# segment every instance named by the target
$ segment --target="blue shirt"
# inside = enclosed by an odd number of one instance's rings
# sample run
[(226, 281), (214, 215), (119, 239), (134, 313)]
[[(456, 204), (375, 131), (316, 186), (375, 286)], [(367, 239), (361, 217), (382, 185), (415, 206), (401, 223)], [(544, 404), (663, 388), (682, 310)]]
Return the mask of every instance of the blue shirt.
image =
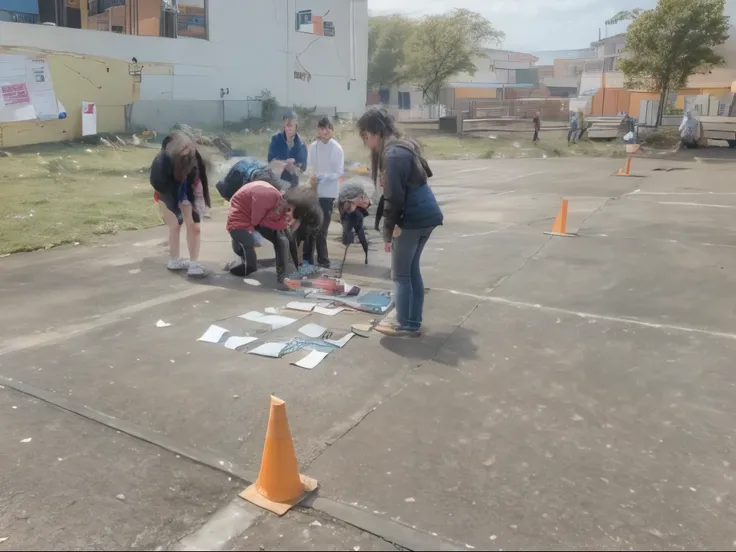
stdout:
[[(295, 160), (295, 165), (302, 171), (306, 170), (308, 154), (306, 146), (298, 134), (295, 135), (293, 147), (289, 147), (285, 133), (281, 131), (272, 136), (268, 152), (268, 163), (274, 160), (283, 161), (292, 158)], [(292, 187), (298, 185), (298, 175), (284, 170), (280, 178), (291, 183)]]

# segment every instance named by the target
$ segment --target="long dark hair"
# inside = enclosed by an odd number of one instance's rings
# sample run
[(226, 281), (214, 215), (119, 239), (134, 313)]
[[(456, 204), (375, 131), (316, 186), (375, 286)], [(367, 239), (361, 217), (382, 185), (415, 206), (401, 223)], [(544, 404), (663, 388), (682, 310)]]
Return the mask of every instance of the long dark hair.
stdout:
[(374, 184), (378, 183), (379, 174), (382, 170), (382, 158), (388, 141), (402, 141), (402, 146), (410, 150), (415, 154), (415, 158), (420, 175), (423, 171), (423, 178), (431, 177), (432, 173), (427, 162), (422, 155), (422, 147), (416, 140), (404, 135), (396, 125), (394, 119), (384, 108), (372, 107), (358, 120), (357, 126), (361, 134), (367, 132), (379, 135), (381, 140), (379, 151), (371, 151), (371, 165), (372, 177)]
[(362, 115), (358, 121), (357, 126), (361, 134), (366, 133), (378, 134), (381, 138), (381, 147), (379, 151), (371, 151), (371, 167), (372, 179), (376, 185), (379, 173), (381, 169), (381, 161), (383, 146), (386, 140), (390, 138), (402, 138), (403, 136), (401, 132), (396, 125), (393, 117), (383, 107), (371, 107)]

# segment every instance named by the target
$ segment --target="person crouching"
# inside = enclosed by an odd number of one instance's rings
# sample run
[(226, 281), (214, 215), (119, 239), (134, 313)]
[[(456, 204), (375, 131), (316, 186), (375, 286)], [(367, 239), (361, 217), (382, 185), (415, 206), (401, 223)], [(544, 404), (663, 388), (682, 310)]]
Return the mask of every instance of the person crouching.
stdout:
[(315, 232), (321, 223), (321, 212), (313, 192), (306, 188), (292, 188), (283, 193), (271, 184), (263, 181), (253, 181), (242, 186), (231, 198), (226, 227), (231, 237), (233, 252), (242, 259), (242, 263), (229, 268), (230, 272), (237, 276), (247, 276), (257, 271), (257, 257), (255, 249), (260, 245), (257, 241), (258, 234), (272, 243), (275, 250), (277, 282), (282, 283), (285, 277), (290, 248), (288, 231), (295, 232), (303, 223), (308, 232)]

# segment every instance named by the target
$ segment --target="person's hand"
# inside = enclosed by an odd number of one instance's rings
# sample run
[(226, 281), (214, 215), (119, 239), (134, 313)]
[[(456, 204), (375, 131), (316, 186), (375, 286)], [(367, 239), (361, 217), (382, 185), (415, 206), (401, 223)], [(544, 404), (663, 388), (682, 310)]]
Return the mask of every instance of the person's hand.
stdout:
[(402, 231), (400, 227), (396, 226), (393, 231), (392, 237), (394, 238), (398, 238), (401, 235)]
[(391, 242), (387, 242), (384, 246), (385, 252), (390, 254), (392, 250), (392, 246)]
[(294, 158), (290, 158), (285, 161), (285, 163), (288, 165), (294, 165), (295, 161), (295, 159)]
[(309, 181), (309, 184), (313, 187), (317, 185), (318, 180), (316, 175), (312, 175)]

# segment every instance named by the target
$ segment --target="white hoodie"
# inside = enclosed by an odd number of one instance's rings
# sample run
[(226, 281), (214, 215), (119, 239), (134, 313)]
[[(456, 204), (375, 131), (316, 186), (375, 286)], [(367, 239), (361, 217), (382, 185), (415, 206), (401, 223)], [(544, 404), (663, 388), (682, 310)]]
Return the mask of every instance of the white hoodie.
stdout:
[(338, 195), (339, 179), (344, 175), (344, 153), (342, 148), (336, 140), (330, 139), (327, 143), (317, 140), (311, 144), (308, 153), (308, 172), (317, 176), (318, 180), (318, 186), (317, 191), (320, 198), (336, 199)]

